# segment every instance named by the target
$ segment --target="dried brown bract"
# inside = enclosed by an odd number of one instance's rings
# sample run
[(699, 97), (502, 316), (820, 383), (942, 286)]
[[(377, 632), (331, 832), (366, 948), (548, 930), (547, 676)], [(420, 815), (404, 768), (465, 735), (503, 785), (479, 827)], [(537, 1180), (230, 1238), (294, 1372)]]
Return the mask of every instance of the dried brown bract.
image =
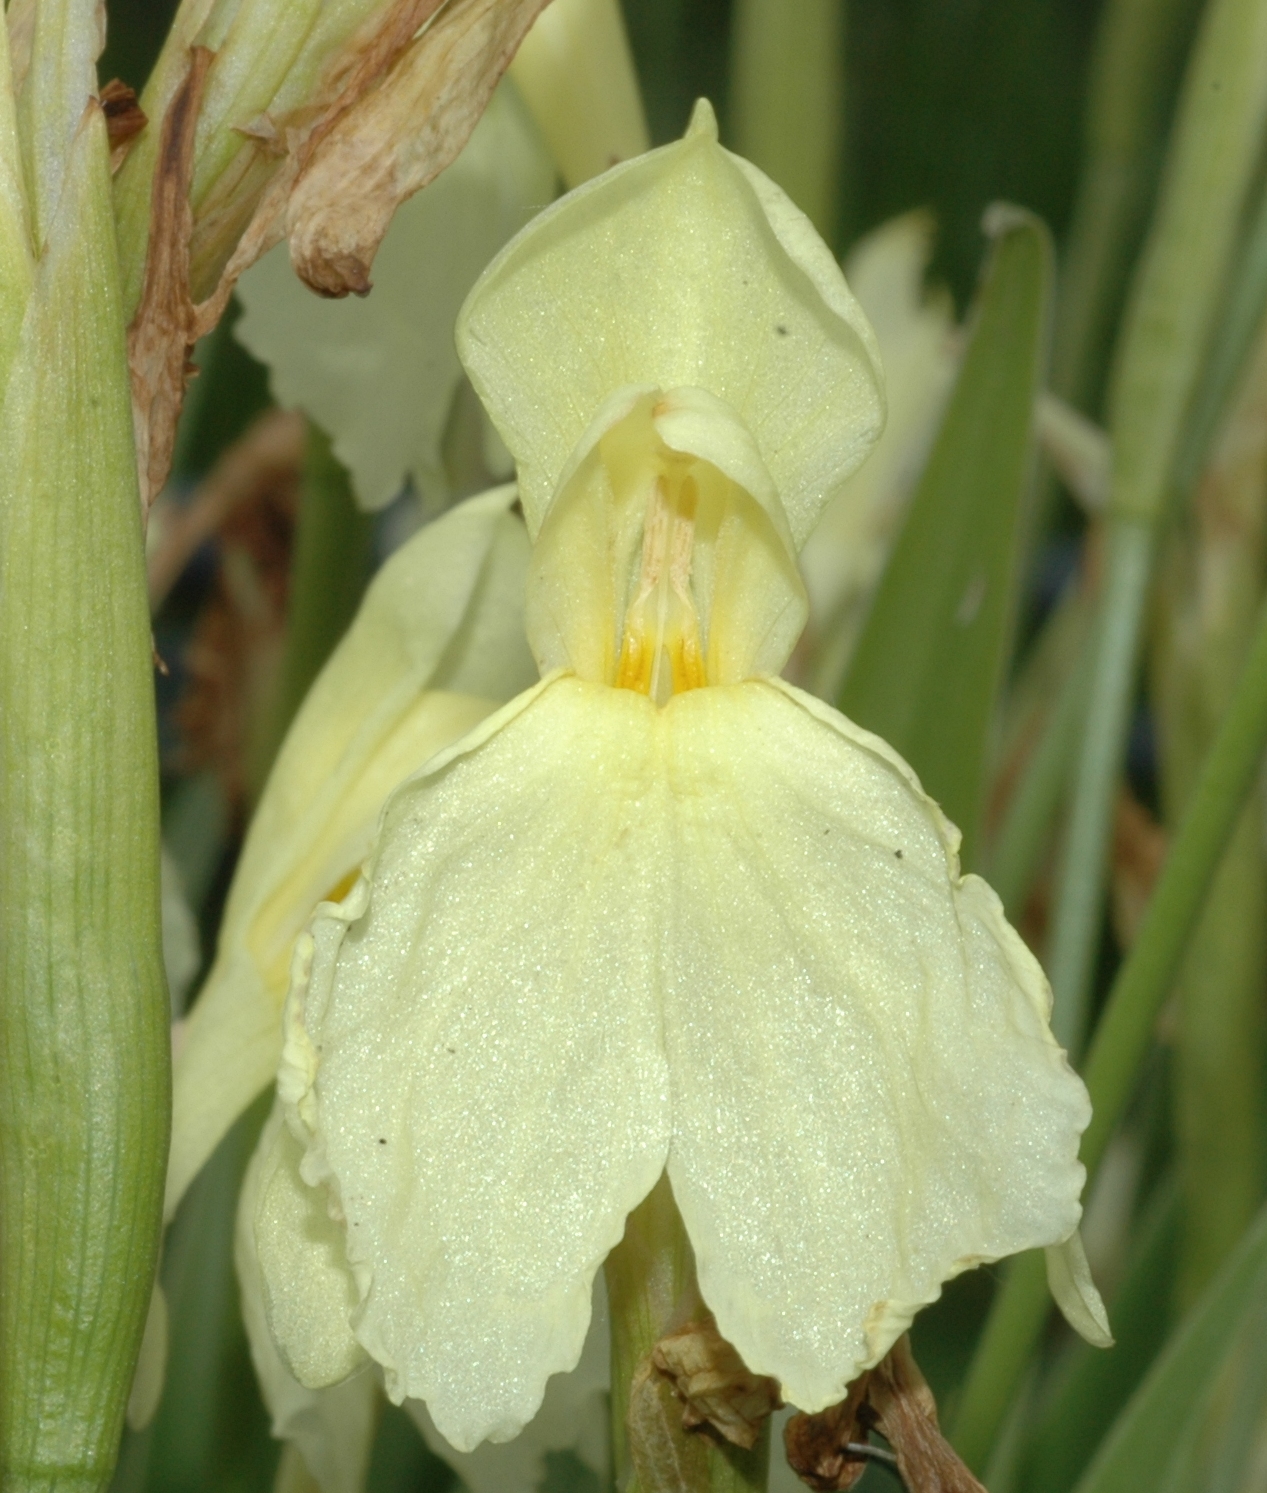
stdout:
[(128, 147), (148, 123), (147, 114), (140, 108), (135, 90), (117, 78), (105, 83), (98, 97), (106, 120), (108, 140), (111, 152), (111, 171), (117, 171), (126, 155)]
[(788, 1463), (806, 1485), (823, 1493), (839, 1493), (854, 1486), (865, 1469), (865, 1453), (855, 1449), (865, 1444), (869, 1431), (879, 1430), (893, 1447), (899, 1471), (910, 1493), (986, 1493), (940, 1432), (934, 1397), (914, 1360), (907, 1336), (903, 1336), (881, 1363), (854, 1383), (845, 1402), (815, 1415), (795, 1415), (784, 1430)]
[(262, 723), (269, 722), (283, 657), (297, 494), (295, 484), (284, 480), (258, 489), (249, 501), (237, 504), (219, 527), (219, 563), (211, 594), (200, 614), (184, 660), (189, 682), (174, 714), (181, 744), (167, 767), (180, 775), (213, 770), (236, 821), (244, 819), (256, 770)]
[(299, 412), (274, 409), (265, 412), (221, 456), (185, 503), (161, 498), (151, 513), (151, 530), (147, 556), (147, 576), (151, 611), (157, 611), (195, 551), (227, 521), (236, 508), (268, 499), (270, 495), (283, 494), (288, 508), (299, 485), (306, 443), (306, 422)]
[(288, 237), (297, 273), (317, 292), (330, 297), (367, 293), (371, 263), (397, 205), (437, 176), (458, 155), (544, 0), (397, 0), (359, 29), (332, 62), (317, 98), (288, 118), (255, 120), (248, 131), (263, 152), (285, 155), (202, 312), (214, 325), (240, 275), (268, 249)]
[(188, 375), (190, 350), (203, 330), (189, 294), (189, 248), (193, 222), (189, 199), (195, 132), (203, 89), (213, 54), (205, 48), (193, 48), (186, 77), (166, 110), (152, 191), (150, 232), (142, 297), (128, 334), (134, 425), (143, 516), (147, 513), (169, 473), (178, 421)]
[(807, 1486), (824, 1493), (840, 1493), (853, 1487), (865, 1471), (866, 1460), (849, 1449), (853, 1446), (865, 1442), (873, 1421), (863, 1419), (870, 1373), (855, 1380), (845, 1401), (816, 1414), (798, 1414), (789, 1420), (784, 1433), (786, 1455), (790, 1466)]
[(450, 0), (380, 81), (331, 122), (299, 168), (286, 207), (286, 230), (296, 271), (315, 290), (330, 297), (369, 291), (372, 261), (397, 205), (436, 177), (458, 154), (545, 0)]
[[(252, 143), (256, 163), (272, 156), (278, 164), (257, 202), (234, 190), (196, 218), (189, 202), (198, 112), (215, 54), (195, 45), (183, 80), (166, 107), (154, 170), (143, 289), (128, 337), (143, 512), (147, 510), (167, 478), (193, 343), (218, 323), (239, 276), (280, 239), (289, 236), (295, 269), (316, 292), (335, 297), (369, 291), (373, 258), (399, 203), (432, 180), (458, 155), (544, 0), (392, 0), (378, 9), (332, 57), (311, 99), (282, 119), (264, 115), (237, 128)], [(228, 236), (238, 238), (210, 295), (194, 304), (190, 265), (206, 256), (207, 240)], [(245, 166), (235, 178), (239, 187), (260, 177)]]
[(775, 1379), (750, 1373), (734, 1347), (721, 1336), (711, 1320), (691, 1324), (659, 1340), (651, 1356), (652, 1366), (672, 1382), (675, 1392), (684, 1405), (682, 1424), (689, 1430), (708, 1425), (731, 1443), (749, 1450), (755, 1445), (767, 1417), (782, 1404)]

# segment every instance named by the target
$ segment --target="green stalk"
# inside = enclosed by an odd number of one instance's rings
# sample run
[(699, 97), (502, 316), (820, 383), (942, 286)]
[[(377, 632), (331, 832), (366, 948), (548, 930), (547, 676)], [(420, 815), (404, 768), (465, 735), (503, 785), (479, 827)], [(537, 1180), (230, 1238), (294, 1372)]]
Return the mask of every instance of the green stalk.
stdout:
[(274, 706), (252, 743), (252, 777), (257, 798), (280, 745), (309, 688), (354, 617), (368, 578), (373, 518), (357, 509), (347, 472), (333, 454), (328, 436), (310, 421), (292, 568), (285, 648)]
[(1203, 373), (1176, 462), (1173, 489), (1179, 498), (1188, 495), (1199, 479), (1209, 453), (1209, 449), (1256, 339), (1261, 338), (1267, 301), (1267, 180), (1258, 184), (1258, 201), (1244, 239), (1218, 330)]
[(628, 1217), (624, 1238), (604, 1263), (612, 1328), (612, 1438), (616, 1488), (621, 1493), (765, 1493), (769, 1455), (768, 1427), (752, 1451), (746, 1453), (704, 1433), (683, 1430), (681, 1406), (667, 1380), (648, 1369), (651, 1352), (663, 1336), (707, 1315), (698, 1291), (693, 1253), (667, 1179), (663, 1176), (645, 1200)]
[[(1238, 818), (1257, 777), (1267, 740), (1267, 610), (1265, 606), (1235, 695), (1205, 762), (1136, 940), (1115, 981), (1093, 1041), (1084, 1074), (1093, 1104), (1093, 1119), (1082, 1140), (1081, 1153), (1090, 1183), (1133, 1089), (1138, 1069), (1151, 1043), (1157, 1014), (1170, 990)], [(954, 1428), (954, 1443), (970, 1466), (983, 1464), (1020, 1375), (1046, 1319), (1049, 1306), (1042, 1256), (1031, 1252), (1012, 1261), (963, 1389)]]
[(1074, 1052), (1082, 1041), (1090, 979), (1100, 931), (1112, 805), (1125, 737), (1156, 528), (1162, 519), (1184, 428), (1241, 231), (1246, 198), (1257, 167), (1267, 119), (1267, 0), (1210, 0), (1187, 75), (1154, 224), (1127, 311), (1111, 399), (1114, 458), (1112, 499), (1108, 521), (1108, 573), (1092, 671), (1088, 734), (1079, 760), (1072, 817), (1053, 922), (1050, 967), (1056, 1004), (1053, 1024), (1059, 1038)]
[[(1242, 813), (1179, 978), (1172, 1090), (1178, 1171), (1184, 1202), (1178, 1301), (1190, 1306), (1258, 1211), (1267, 1176), (1263, 1129), (1264, 1093), (1262, 995), (1267, 974), (1267, 870), (1262, 849), (1262, 794), (1255, 793)], [(1233, 406), (1213, 457), (1170, 546), (1153, 661), (1153, 696), (1158, 727), (1163, 808), (1168, 825), (1180, 822), (1200, 766), (1232, 694), (1252, 636), (1264, 579), (1264, 512), (1262, 416), (1267, 396), (1267, 349), (1265, 344)]]
[(1128, 520), (1110, 523), (1105, 564), (1104, 592), (1097, 624), (1076, 773), (1076, 787), (1058, 883), (1048, 970), (1054, 997), (1052, 1027), (1060, 1044), (1075, 1055), (1082, 1045), (1092, 971), (1100, 931), (1115, 792), (1130, 721), (1134, 675), (1152, 559), (1153, 535), (1150, 525)]
[(837, 238), (844, 135), (844, 0), (737, 0), (732, 26), (731, 108), (736, 150), (768, 173), (809, 217), (829, 244)]
[[(1069, 639), (1050, 637), (1043, 641), (1075, 646), (1073, 659), (1066, 660), (1037, 743), (1021, 770), (990, 851), (988, 879), (1000, 897), (1010, 920), (1016, 921), (1022, 913), (1050, 838), (1069, 776), (1069, 766), (1084, 719), (1088, 679), (1089, 647), (1083, 615), (1087, 604), (1082, 596), (1073, 596), (1053, 616), (1050, 622), (1075, 635)], [(1048, 664), (1042, 673), (1049, 676), (1053, 660), (1041, 659), (1035, 665)]]
[[(76, 124), (64, 162), (43, 179), (41, 217), (45, 237), (0, 416), (0, 989), (0, 1484), (5, 1491), (103, 1488), (109, 1479), (149, 1298), (157, 1250), (169, 1113), (168, 1001), (160, 945), (158, 771), (150, 643), (130, 402), (104, 120), (82, 90), (74, 99)], [(64, 66), (61, 53), (34, 56), (31, 76)], [(54, 4), (38, 12), (56, 34)]]
[(1052, 387), (1081, 410), (1093, 411), (1098, 403), (1100, 378), (1131, 264), (1143, 234), (1161, 166), (1168, 121), (1184, 53), (1199, 7), (1198, 0), (1107, 0), (1098, 22), (1088, 83), (1084, 163), (1063, 261), (1053, 348)]
[(1267, 742), (1267, 609), (1260, 613), (1255, 637), (1231, 704), (1209, 752), (1131, 953), (1116, 979), (1090, 1051), (1085, 1076), (1096, 1109), (1081, 1148), (1082, 1159), (1092, 1174), (1129, 1097), (1135, 1072), (1148, 1049), (1156, 1016), (1170, 989), (1243, 806), (1255, 782)]
[(1264, 1086), (1262, 999), (1267, 963), (1267, 880), (1263, 865), (1261, 795), (1254, 794), (1240, 819), (1216, 876), (1207, 909), (1195, 932), (1178, 985), (1178, 1024), (1174, 1068), (1174, 1119), (1178, 1168), (1185, 1201), (1180, 1265), (1176, 1296), (1180, 1310), (1192, 1305), (1243, 1234), (1262, 1200), (1267, 1172), (1262, 1122)]

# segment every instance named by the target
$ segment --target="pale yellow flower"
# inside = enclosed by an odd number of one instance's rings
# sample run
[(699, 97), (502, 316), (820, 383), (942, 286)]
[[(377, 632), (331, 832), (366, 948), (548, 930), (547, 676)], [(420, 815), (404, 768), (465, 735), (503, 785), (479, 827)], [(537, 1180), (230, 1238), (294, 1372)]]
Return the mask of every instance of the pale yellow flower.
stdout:
[(592, 1279), (633, 1209), (666, 1169), (695, 1252), (702, 1295), (752, 1371), (777, 1377), (790, 1401), (812, 1410), (836, 1401), (958, 1271), (1029, 1247), (1063, 1245), (1054, 1276), (1064, 1305), (1087, 1323), (1098, 1306), (1076, 1243), (1087, 1094), (1049, 1032), (1047, 981), (982, 880), (959, 874), (956, 833), (891, 748), (777, 677), (806, 619), (795, 551), (879, 433), (884, 407), (874, 337), (831, 256), (804, 218), (764, 176), (718, 146), (711, 111), (702, 104), (684, 141), (621, 166), (546, 211), (490, 265), (462, 312), (458, 349), (515, 462), (533, 547), (525, 616), (542, 679), (425, 766), (389, 798), (366, 870), (345, 899), (324, 904), (297, 945), (278, 1086), (286, 1120), (261, 1153), (253, 1222), (265, 1312), (282, 1358), (308, 1387), (335, 1384), (372, 1358), (393, 1399), (423, 1399), (437, 1429), (458, 1449), (513, 1437), (540, 1406), (548, 1377), (576, 1365), (590, 1320)]

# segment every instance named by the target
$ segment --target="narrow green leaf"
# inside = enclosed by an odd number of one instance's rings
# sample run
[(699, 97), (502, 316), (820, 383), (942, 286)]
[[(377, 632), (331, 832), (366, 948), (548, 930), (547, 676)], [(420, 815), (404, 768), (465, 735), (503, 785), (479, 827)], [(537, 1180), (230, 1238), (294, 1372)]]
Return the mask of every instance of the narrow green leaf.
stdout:
[(1094, 411), (1102, 391), (1104, 366), (1131, 265), (1142, 239), (1161, 168), (1168, 123), (1186, 50), (1202, 0), (1107, 0), (1100, 12), (1088, 75), (1084, 163), (1062, 263), (1052, 361), (1052, 388), (1083, 410)]
[(1219, 1371), (1244, 1347), (1242, 1327), (1251, 1322), (1257, 1336), (1267, 1292), (1267, 1209), (1259, 1217), (1210, 1289), (1187, 1317), (1119, 1419), (1077, 1488), (1077, 1493), (1136, 1493), (1139, 1489), (1169, 1488), (1178, 1459), (1189, 1453), (1193, 1434), (1200, 1434), (1212, 1412), (1212, 1399), (1224, 1388)]
[(1074, 1054), (1081, 1048), (1094, 961), (1100, 933), (1112, 809), (1125, 747), (1140, 635), (1159, 524), (1182, 445), (1183, 433), (1233, 263), (1267, 122), (1267, 0), (1210, 0), (1187, 71), (1155, 217), (1127, 307), (1111, 394), (1113, 470), (1108, 530), (1108, 567), (1091, 677), (1088, 723), (1076, 771), (1073, 806), (1055, 902), (1048, 965), (1055, 1001), (1053, 1024), (1058, 1040)]
[[(1009, 920), (1018, 921), (1051, 841), (1069, 776), (1069, 766), (1083, 722), (1090, 655), (1090, 602), (1081, 586), (1071, 588), (1047, 620), (1009, 694), (1008, 712), (1013, 718), (995, 767), (994, 792), (1008, 782), (1006, 807), (989, 846), (986, 876), (1002, 901)], [(1029, 745), (1018, 773), (1013, 766), (1020, 747)]]
[(1161, 1304), (1169, 1299), (1178, 1245), (1178, 1192), (1172, 1181), (1165, 1181), (1133, 1227), (1132, 1251), (1122, 1283), (1107, 1304), (1116, 1341), (1112, 1352), (1103, 1352), (1079, 1340), (1070, 1343), (1052, 1376), (1051, 1389), (1026, 1451), (1024, 1485), (1028, 1493), (1067, 1493), (1089, 1461), (1098, 1444), (1164, 1344), (1168, 1316)]
[[(1239, 814), (1258, 775), (1267, 738), (1267, 611), (1265, 607), (1234, 698), (1207, 757), (1135, 942), (1112, 987), (1084, 1070), (1094, 1112), (1079, 1152), (1091, 1179), (1132, 1092), (1143, 1059), (1151, 1044), (1157, 1015), (1171, 988)], [(1027, 1253), (1010, 1262), (964, 1387), (954, 1426), (954, 1443), (969, 1465), (982, 1465), (1004, 1415), (1019, 1372), (1029, 1358), (1050, 1306), (1041, 1256)]]
[(845, 714), (890, 742), (916, 768), (926, 789), (964, 833), (964, 860), (971, 865), (986, 783), (987, 743), (1011, 637), (1023, 527), (1021, 522), (1032, 462), (1032, 407), (1044, 364), (1051, 277), (1051, 246), (1044, 225), (1028, 214), (1006, 208), (992, 214), (995, 238), (985, 274), (968, 349), (939, 434), (854, 657), (839, 703)]
[(0, 1484), (6, 1491), (97, 1488), (109, 1477), (150, 1294), (168, 1140), (169, 1014), (160, 943), (157, 751), (150, 644), (130, 403), (102, 114), (91, 106), (75, 137), (0, 414), (0, 833)]
[(1130, 300), (1111, 397), (1114, 456), (1112, 512), (1152, 524), (1160, 513), (1184, 430), (1184, 420), (1200, 373), (1229, 269), (1242, 229), (1246, 195), (1257, 169), (1267, 117), (1267, 0), (1215, 0), (1207, 7), (1188, 72), (1155, 220)]

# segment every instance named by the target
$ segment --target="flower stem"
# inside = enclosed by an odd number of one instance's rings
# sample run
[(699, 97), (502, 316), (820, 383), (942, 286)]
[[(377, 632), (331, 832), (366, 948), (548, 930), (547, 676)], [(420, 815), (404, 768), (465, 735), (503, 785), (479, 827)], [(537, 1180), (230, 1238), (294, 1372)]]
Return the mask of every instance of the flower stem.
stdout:
[[(1069, 762), (1074, 753), (1084, 713), (1090, 661), (1089, 640), (1079, 624), (1072, 657), (1064, 662), (1064, 677), (1059, 679), (1037, 742), (1020, 772), (989, 854), (988, 879), (1002, 900), (1009, 919), (1018, 922), (1048, 846), (1069, 775)], [(1080, 597), (1074, 605), (1085, 607)], [(1044, 677), (1043, 684), (1055, 682)]]
[[(169, 1119), (169, 1009), (160, 942), (158, 761), (148, 608), (104, 118), (75, 94), (75, 127), (19, 335), (0, 420), (0, 918), (0, 1486), (9, 1492), (103, 1488), (109, 1481), (150, 1296), (158, 1241)], [(54, 29), (56, 7), (40, 18)]]
[(1080, 181), (1064, 259), (1053, 348), (1052, 386), (1078, 408), (1093, 412), (1099, 401), (1101, 375), (1130, 266), (1147, 224), (1148, 205), (1156, 187), (1167, 126), (1182, 60), (1200, 6), (1193, 0), (1107, 0), (1098, 22), (1088, 82), (1085, 140), (1086, 162)]
[(612, 1425), (613, 1457), (618, 1493), (765, 1493), (769, 1450), (768, 1427), (752, 1451), (743, 1451), (703, 1432), (684, 1430), (680, 1406), (669, 1384), (650, 1369), (650, 1356), (657, 1342), (668, 1333), (707, 1316), (697, 1285), (693, 1253), (667, 1179), (663, 1176), (645, 1200), (629, 1215), (624, 1238), (608, 1258), (605, 1269), (612, 1329)]
[(836, 239), (845, 118), (843, 37), (845, 6), (838, 0), (738, 0), (732, 25), (732, 109), (737, 149), (774, 179), (811, 220), (829, 243)]

